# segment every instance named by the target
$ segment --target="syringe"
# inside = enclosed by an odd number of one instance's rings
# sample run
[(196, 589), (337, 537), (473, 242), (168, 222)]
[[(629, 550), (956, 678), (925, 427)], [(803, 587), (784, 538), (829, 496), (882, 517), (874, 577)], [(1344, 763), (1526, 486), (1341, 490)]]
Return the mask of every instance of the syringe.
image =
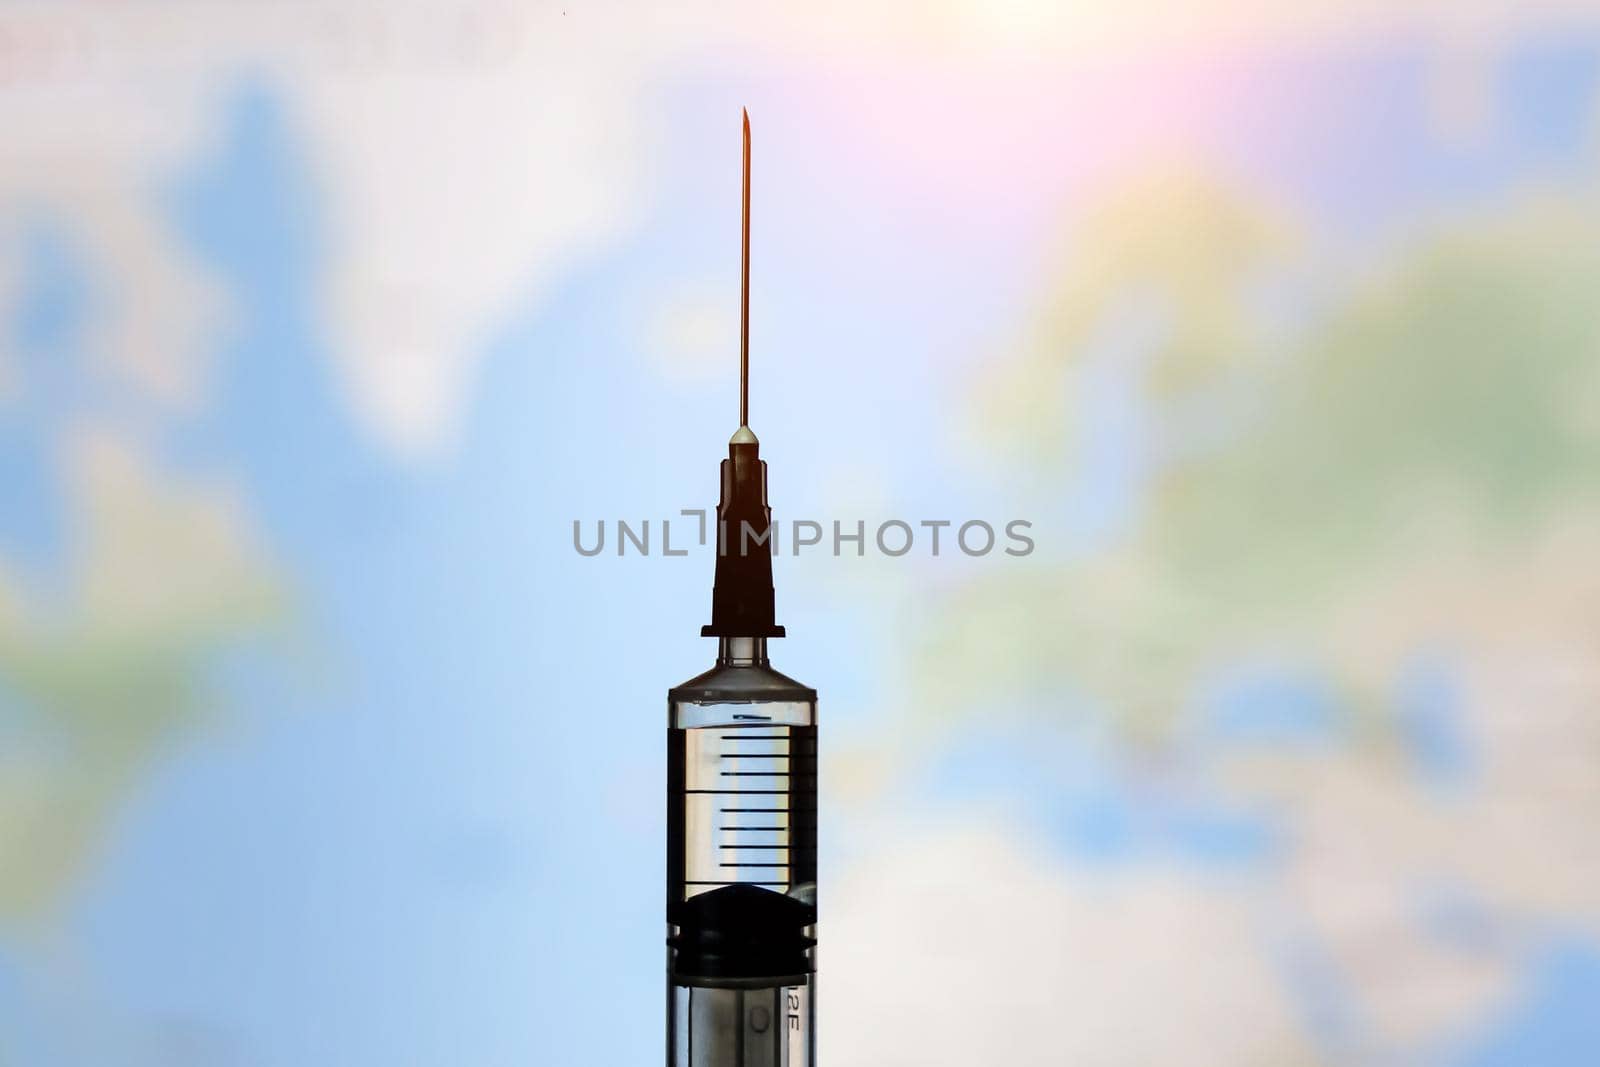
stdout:
[(720, 639), (715, 667), (669, 691), (667, 920), (668, 926), (667, 1067), (814, 1067), (816, 874), (816, 692), (770, 668), (766, 641), (785, 634), (775, 623), (765, 465), (748, 424), (748, 326), (750, 130), (745, 114), (743, 152), (740, 423), (722, 463), (713, 618), (701, 634)]

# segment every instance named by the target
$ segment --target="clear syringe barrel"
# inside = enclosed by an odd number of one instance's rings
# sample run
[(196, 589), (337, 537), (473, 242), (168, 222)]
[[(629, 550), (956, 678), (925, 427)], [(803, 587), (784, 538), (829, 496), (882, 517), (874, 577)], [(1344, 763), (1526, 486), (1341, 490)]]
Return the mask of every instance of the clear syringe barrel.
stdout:
[(721, 638), (717, 666), (669, 692), (667, 920), (668, 946), (667, 1067), (815, 1067), (814, 959), (816, 907), (816, 692), (769, 668), (765, 638)]

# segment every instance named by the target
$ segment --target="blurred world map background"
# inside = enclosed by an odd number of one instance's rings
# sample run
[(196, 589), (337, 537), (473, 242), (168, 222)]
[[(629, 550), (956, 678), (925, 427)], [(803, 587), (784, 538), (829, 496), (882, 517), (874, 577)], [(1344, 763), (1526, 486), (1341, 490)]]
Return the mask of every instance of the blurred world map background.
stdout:
[(825, 1064), (1585, 1065), (1600, 1061), (1600, 20), (1581, 8), (1220, 5), (1202, 12), (943, 4), (732, 13), (719, 6), (73, 3), (0, 8), (0, 1065), (628, 1064), (660, 1056), (663, 690), (705, 667), (711, 557), (578, 556), (572, 522), (661, 520), (715, 502), (715, 465), (734, 422), (739, 106), (755, 124), (752, 422), (767, 447), (777, 518), (1032, 521), (1033, 555), (779, 556), (780, 666), (823, 693), (822, 1057)]

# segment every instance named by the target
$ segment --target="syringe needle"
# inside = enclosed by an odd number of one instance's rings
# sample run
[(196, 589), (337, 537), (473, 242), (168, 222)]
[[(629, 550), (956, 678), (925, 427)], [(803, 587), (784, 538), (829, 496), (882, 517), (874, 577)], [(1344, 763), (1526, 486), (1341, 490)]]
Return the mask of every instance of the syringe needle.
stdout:
[(743, 109), (743, 150), (741, 244), (741, 328), (740, 351), (740, 427), (748, 426), (749, 319), (749, 247), (750, 225), (750, 127), (747, 109)]

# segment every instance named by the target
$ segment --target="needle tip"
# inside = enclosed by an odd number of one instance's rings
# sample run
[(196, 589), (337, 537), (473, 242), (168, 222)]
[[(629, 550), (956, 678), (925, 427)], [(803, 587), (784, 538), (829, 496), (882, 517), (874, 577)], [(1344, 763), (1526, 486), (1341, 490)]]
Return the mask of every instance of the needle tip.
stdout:
[(741, 242), (740, 374), (740, 428), (748, 428), (748, 363), (749, 341), (749, 258), (751, 141), (748, 111), (742, 107), (743, 119)]

